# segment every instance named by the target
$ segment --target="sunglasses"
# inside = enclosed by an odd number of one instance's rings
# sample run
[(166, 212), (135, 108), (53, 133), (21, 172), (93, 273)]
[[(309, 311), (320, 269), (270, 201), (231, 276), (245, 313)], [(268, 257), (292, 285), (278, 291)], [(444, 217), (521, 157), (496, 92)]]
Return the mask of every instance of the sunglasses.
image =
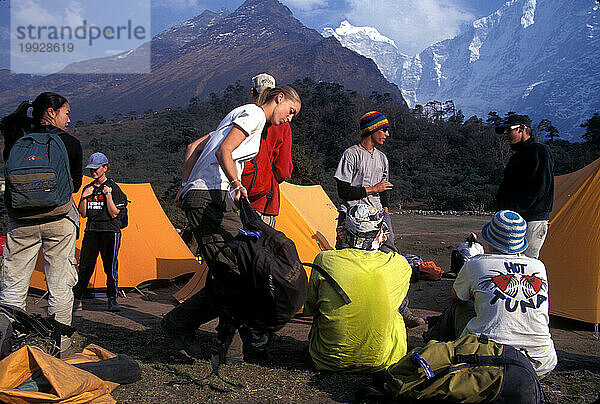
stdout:
[(513, 125), (506, 128), (504, 132), (504, 134), (508, 134), (509, 133), (513, 130), (518, 128), (522, 125), (518, 124), (517, 125)]

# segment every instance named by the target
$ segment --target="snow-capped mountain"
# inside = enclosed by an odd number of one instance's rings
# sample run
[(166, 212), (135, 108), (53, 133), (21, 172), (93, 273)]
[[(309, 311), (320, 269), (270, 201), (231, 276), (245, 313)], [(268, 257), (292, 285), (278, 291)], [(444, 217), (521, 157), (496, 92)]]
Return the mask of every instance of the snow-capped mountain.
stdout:
[(349, 21), (343, 20), (338, 28), (327, 27), (323, 29), (321, 34), (325, 37), (334, 37), (344, 46), (355, 51), (359, 54), (372, 59), (386, 78), (391, 81), (396, 77), (399, 66), (397, 62), (399, 57), (403, 57), (407, 60), (411, 58), (399, 51), (393, 40), (381, 34), (376, 28), (370, 27), (363, 27), (353, 26)]
[[(584, 131), (578, 126), (600, 109), (600, 93), (597, 89), (600, 81), (600, 6), (596, 0), (510, 0), (489, 16), (474, 21), (470, 27), (454, 38), (433, 44), (411, 59), (399, 53), (392, 65), (372, 57), (385, 76), (401, 88), (404, 97), (411, 106), (435, 100), (440, 101), (453, 100), (466, 116), (474, 114), (485, 119), (489, 111), (496, 111), (501, 114), (511, 111), (529, 114), (535, 122), (549, 118), (561, 131), (561, 136), (566, 139), (577, 139)], [(371, 46), (367, 40), (356, 46), (352, 40), (342, 39), (341, 43), (368, 57), (368, 48), (378, 49), (382, 41), (373, 41)], [(395, 76), (389, 77), (387, 72), (392, 72), (397, 65)]]
[[(367, 95), (373, 92), (388, 93), (399, 102), (403, 102), (399, 88), (385, 79), (372, 60), (363, 57), (342, 46), (334, 38), (324, 38), (316, 31), (307, 27), (294, 17), (291, 11), (277, 0), (247, 0), (232, 12), (223, 9), (218, 13), (207, 11), (162, 32), (138, 49), (110, 57), (86, 60), (67, 66), (62, 72), (44, 77), (17, 74), (0, 69), (0, 116), (12, 110), (20, 101), (43, 91), (54, 91), (65, 95), (77, 108), (77, 119), (90, 119), (97, 115), (112, 116), (115, 111), (133, 111), (157, 110), (167, 107), (185, 105), (193, 98), (204, 98), (238, 81), (247, 85), (251, 77), (260, 72), (266, 71), (274, 75), (280, 83), (289, 83), (308, 77), (317, 82), (321, 81), (339, 83), (347, 88)], [(151, 72), (146, 74), (81, 74), (85, 72), (99, 72), (109, 64), (118, 64), (128, 59), (130, 63), (144, 46), (151, 49)]]

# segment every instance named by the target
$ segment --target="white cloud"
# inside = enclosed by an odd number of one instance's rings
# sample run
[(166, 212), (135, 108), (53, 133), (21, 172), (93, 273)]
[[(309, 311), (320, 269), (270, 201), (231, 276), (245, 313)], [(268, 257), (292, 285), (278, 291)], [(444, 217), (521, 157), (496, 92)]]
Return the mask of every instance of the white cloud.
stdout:
[(11, 7), (11, 19), (13, 26), (16, 22), (20, 25), (26, 25), (30, 24), (35, 25), (46, 25), (50, 23), (56, 21), (56, 16), (48, 11), (48, 7), (44, 7), (40, 0), (23, 0), (18, 2), (12, 2)]
[(165, 1), (153, 2), (153, 7), (162, 7), (180, 10), (191, 8), (195, 8), (198, 4), (198, 0), (169, 0)]
[(352, 25), (366, 25), (375, 27), (383, 34), (393, 39), (401, 51), (408, 54), (416, 54), (428, 46), (441, 40), (454, 37), (459, 33), (461, 25), (475, 20), (475, 16), (461, 8), (454, 0), (348, 0), (351, 10), (347, 16)]
[(291, 8), (302, 11), (310, 11), (316, 9), (322, 8), (327, 6), (327, 2), (324, 0), (281, 0), (284, 4)]

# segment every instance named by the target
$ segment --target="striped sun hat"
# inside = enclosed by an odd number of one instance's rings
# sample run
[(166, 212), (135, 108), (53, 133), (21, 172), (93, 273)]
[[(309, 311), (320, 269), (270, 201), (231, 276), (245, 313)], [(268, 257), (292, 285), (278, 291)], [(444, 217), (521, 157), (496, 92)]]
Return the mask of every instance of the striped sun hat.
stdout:
[(516, 212), (508, 210), (503, 210), (496, 213), (490, 222), (485, 225), (482, 229), (482, 235), (485, 240), (497, 249), (510, 254), (516, 254), (524, 251), (528, 248), (528, 243), (525, 237), (527, 224), (523, 218)]
[(387, 119), (384, 115), (379, 112), (375, 111), (371, 111), (363, 115), (360, 119), (360, 132), (362, 137), (368, 136), (385, 127), (389, 127), (389, 123)]

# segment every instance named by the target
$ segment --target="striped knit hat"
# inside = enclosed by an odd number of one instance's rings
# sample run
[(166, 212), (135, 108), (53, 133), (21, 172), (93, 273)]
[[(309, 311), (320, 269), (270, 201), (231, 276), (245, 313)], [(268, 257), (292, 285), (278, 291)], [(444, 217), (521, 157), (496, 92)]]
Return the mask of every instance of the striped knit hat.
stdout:
[(371, 111), (363, 115), (360, 119), (360, 132), (362, 137), (368, 136), (385, 127), (389, 127), (389, 123), (385, 116), (379, 112), (375, 111)]
[(515, 254), (520, 253), (526, 250), (528, 246), (528, 242), (525, 237), (527, 224), (523, 218), (516, 212), (508, 210), (503, 210), (496, 213), (490, 222), (485, 225), (482, 229), (482, 236), (486, 241), (499, 250), (511, 254)]

